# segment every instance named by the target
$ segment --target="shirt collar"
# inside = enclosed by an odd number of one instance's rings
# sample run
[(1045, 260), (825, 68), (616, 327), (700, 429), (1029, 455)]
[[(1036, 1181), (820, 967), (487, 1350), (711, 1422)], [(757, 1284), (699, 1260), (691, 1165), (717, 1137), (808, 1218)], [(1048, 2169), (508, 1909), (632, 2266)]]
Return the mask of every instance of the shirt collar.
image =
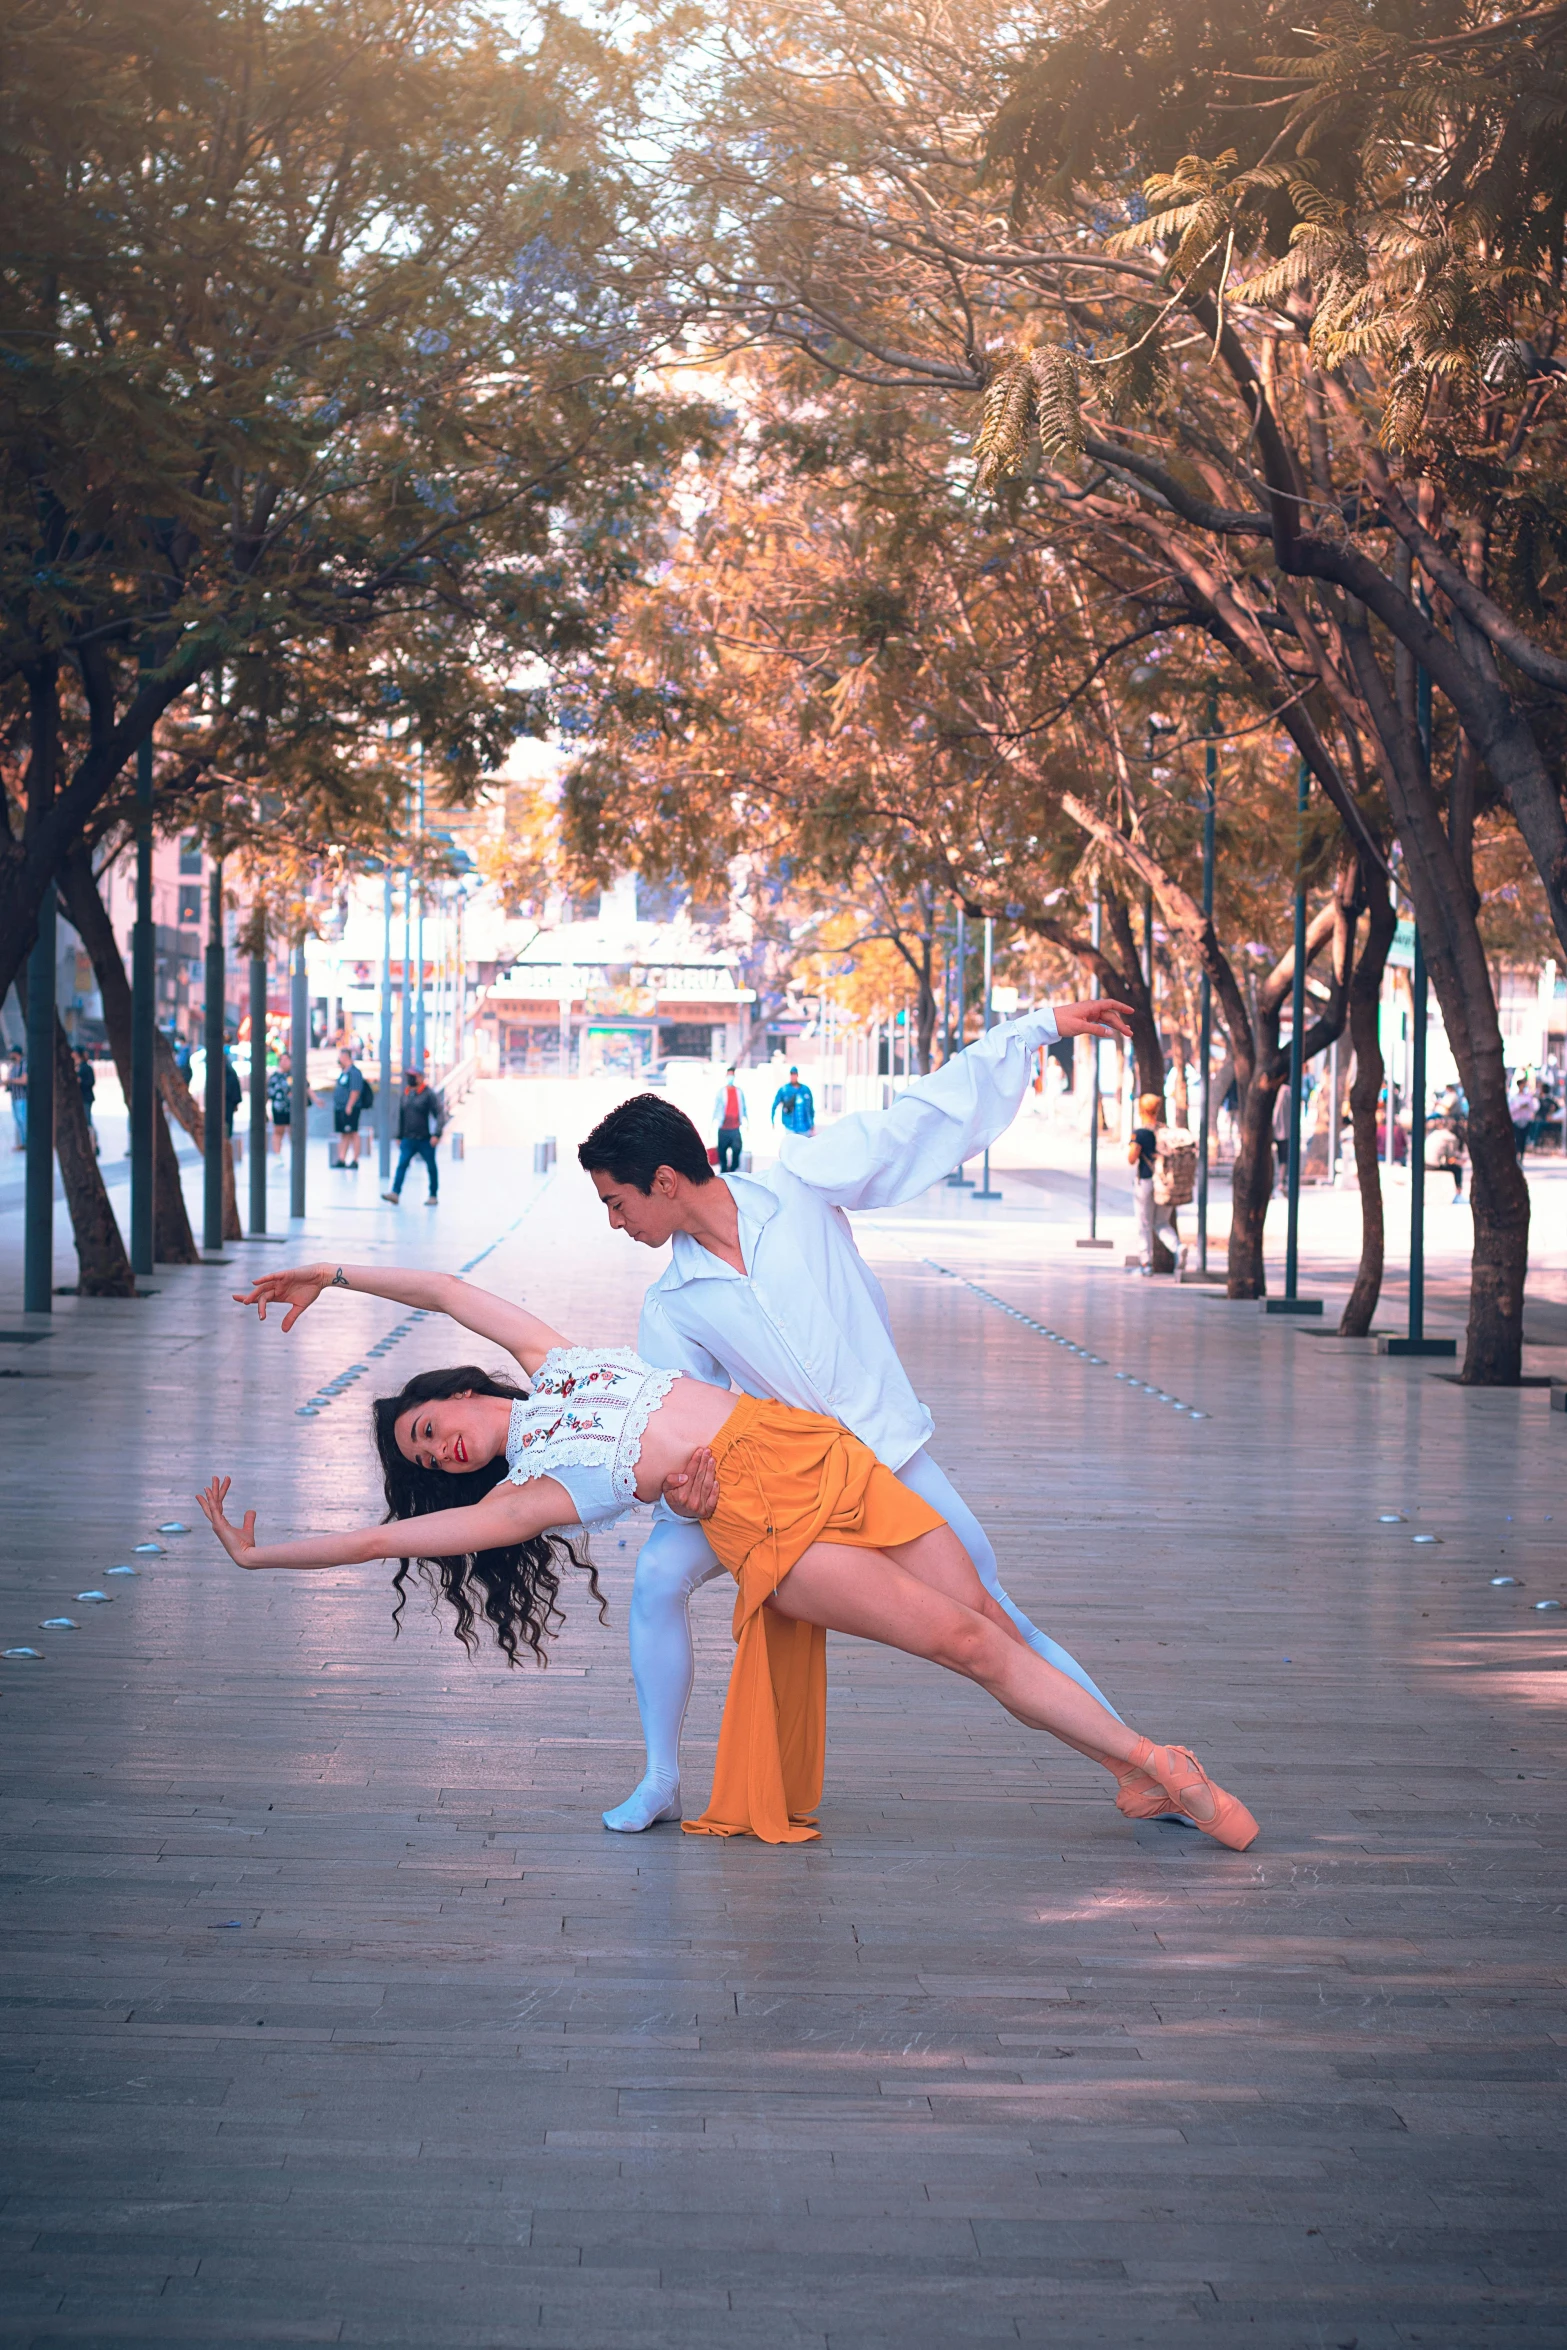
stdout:
[(780, 1202), (770, 1187), (748, 1176), (726, 1174), (717, 1178), (727, 1184), (737, 1203), (740, 1251), (748, 1273), (744, 1277), (710, 1253), (698, 1240), (685, 1232), (677, 1232), (672, 1239), (672, 1263), (681, 1283), (709, 1277), (735, 1280), (748, 1276), (754, 1264), (756, 1242), (762, 1229), (778, 1211)]

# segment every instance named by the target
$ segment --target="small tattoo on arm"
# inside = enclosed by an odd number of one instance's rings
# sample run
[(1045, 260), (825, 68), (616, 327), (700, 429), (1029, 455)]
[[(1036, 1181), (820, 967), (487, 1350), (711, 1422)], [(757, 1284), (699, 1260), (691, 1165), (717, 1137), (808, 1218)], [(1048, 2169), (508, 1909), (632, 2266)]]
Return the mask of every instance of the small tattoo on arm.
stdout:
[(346, 1288), (350, 1286), (342, 1267), (338, 1266), (333, 1274), (331, 1285)]

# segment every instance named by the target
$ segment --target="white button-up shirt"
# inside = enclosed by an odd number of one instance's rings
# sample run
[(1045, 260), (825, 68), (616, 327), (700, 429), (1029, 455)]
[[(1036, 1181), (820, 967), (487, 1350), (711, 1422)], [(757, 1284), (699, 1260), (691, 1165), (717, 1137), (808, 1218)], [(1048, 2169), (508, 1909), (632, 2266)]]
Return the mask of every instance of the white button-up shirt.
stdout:
[(674, 1235), (671, 1264), (645, 1295), (637, 1349), (647, 1362), (840, 1419), (889, 1467), (899, 1468), (924, 1446), (934, 1426), (897, 1357), (882, 1288), (857, 1251), (845, 1210), (891, 1206), (909, 1200), (983, 1148), (1013, 1121), (1028, 1086), (1035, 1052), (1060, 1034), (1052, 1011), (1046, 1006), (995, 1028), (941, 1069), (909, 1086), (885, 1111), (853, 1114), (811, 1137), (787, 1137), (779, 1165), (760, 1177), (725, 1176), (737, 1204), (742, 1275), (687, 1234)]

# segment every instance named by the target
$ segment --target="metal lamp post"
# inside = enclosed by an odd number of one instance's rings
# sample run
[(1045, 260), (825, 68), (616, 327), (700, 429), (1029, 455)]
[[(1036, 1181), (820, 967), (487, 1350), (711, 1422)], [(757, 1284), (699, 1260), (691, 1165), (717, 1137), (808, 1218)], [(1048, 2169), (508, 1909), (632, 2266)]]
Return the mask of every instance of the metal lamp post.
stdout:
[(153, 746), (150, 737), (137, 748), (136, 835), (136, 909), (132, 943), (131, 1096), (129, 1110), (131, 1178), (130, 1253), (133, 1274), (150, 1274), (154, 1268), (154, 1137), (156, 985), (156, 946), (153, 916), (152, 863)]
[(27, 1119), (25, 1150), (23, 1306), (24, 1313), (52, 1313), (54, 1141), (54, 1035), (56, 1019), (56, 891), (51, 878), (39, 906), (35, 941), (28, 958), (26, 1019)]
[(413, 1043), (414, 1065), (423, 1072), (426, 1064), (425, 922), (426, 918), (426, 887), (424, 873), (423, 849), (425, 826), (425, 781), (423, 745), (419, 749), (417, 781), (417, 829), (420, 846), (416, 946), (417, 994), (415, 1000), (415, 1025)]
[[(992, 917), (987, 916), (984, 923), (983, 980), (984, 996), (983, 1000), (982, 1033), (988, 1034), (992, 1024), (993, 1014), (992, 1002), (994, 923)], [(983, 1156), (983, 1185), (974, 1192), (974, 1199), (988, 1201), (999, 1200), (1003, 1195), (990, 1184), (989, 1146), (987, 1141)]]
[[(1376, 1340), (1376, 1352), (1391, 1356), (1456, 1356), (1456, 1338), (1426, 1337), (1424, 1330), (1424, 1241), (1428, 996), (1428, 976), (1418, 921), (1414, 926), (1411, 978), (1411, 1042), (1410, 1065), (1411, 1123), (1408, 1165), (1411, 1192), (1407, 1333), (1402, 1339), (1389, 1335)], [(1416, 724), (1422, 758), (1429, 771), (1432, 741), (1430, 676), (1423, 667), (1416, 671)], [(1420, 602), (1424, 610), (1427, 601), (1422, 591)], [(1387, 1125), (1392, 1136), (1391, 1108)]]
[(203, 1162), (203, 1252), (221, 1253), (224, 1237), (223, 1191), (226, 1100), (224, 1045), (224, 999), (226, 984), (226, 963), (223, 935), (223, 888), (221, 855), (213, 853), (210, 872), (208, 940), (205, 956), (205, 997), (203, 1027), (205, 1059)]
[[(966, 1040), (966, 922), (965, 911), (960, 901), (956, 909), (955, 927), (956, 931), (955, 950), (956, 977), (955, 994), (958, 1052), (963, 1051)], [(972, 1179), (966, 1177), (961, 1160), (946, 1180), (949, 1188), (974, 1188)]]
[(1322, 1299), (1302, 1299), (1298, 1294), (1298, 1230), (1301, 1159), (1300, 1141), (1303, 1071), (1307, 913), (1304, 873), (1304, 821), (1309, 789), (1309, 772), (1303, 760), (1298, 769), (1296, 881), (1294, 914), (1292, 994), (1292, 1026), (1289, 1085), (1289, 1130), (1287, 1150), (1287, 1212), (1285, 1289), (1282, 1298), (1264, 1300), (1265, 1314), (1315, 1316), (1324, 1312)]
[[(1212, 1088), (1212, 985), (1205, 962), (1200, 979), (1200, 1035), (1199, 1046), (1201, 1119), (1198, 1140), (1196, 1191), (1197, 1223), (1197, 1281), (1215, 1279), (1208, 1268), (1208, 1221), (1211, 1130), (1213, 1121)], [(1205, 751), (1205, 797), (1203, 823), (1203, 867), (1202, 902), (1205, 927), (1211, 926), (1214, 902), (1218, 707), (1217, 683), (1210, 684)]]
[(309, 1097), (308, 1081), (309, 1013), (305, 936), (301, 930), (295, 945), (292, 971), (290, 1035), (291, 1051), (290, 1198), (290, 1218), (302, 1219), (306, 1211), (306, 1162)]
[[(1092, 1038), (1089, 1147), (1089, 1234), (1078, 1238), (1075, 1245), (1080, 1248), (1109, 1249), (1113, 1243), (1097, 1234), (1098, 1208), (1098, 1152), (1101, 1094), (1100, 1038)], [(1097, 882), (1091, 909), (1091, 943), (1097, 951), (1101, 936), (1101, 905)]]
[(378, 1170), (383, 1186), (389, 1181), (391, 1169), (391, 1142), (393, 1129), (392, 1068), (393, 995), (391, 969), (393, 898), (393, 879), (391, 859), (389, 853), (383, 869), (383, 940), (381, 1010), (379, 1045), (379, 1095), (377, 1103), (377, 1136)]
[(267, 1176), (267, 1068), (267, 965), (264, 909), (258, 906), (253, 917), (254, 931), (248, 977), (250, 1032), (249, 1090), (249, 1223), (251, 1237), (264, 1237), (267, 1229), (266, 1198)]

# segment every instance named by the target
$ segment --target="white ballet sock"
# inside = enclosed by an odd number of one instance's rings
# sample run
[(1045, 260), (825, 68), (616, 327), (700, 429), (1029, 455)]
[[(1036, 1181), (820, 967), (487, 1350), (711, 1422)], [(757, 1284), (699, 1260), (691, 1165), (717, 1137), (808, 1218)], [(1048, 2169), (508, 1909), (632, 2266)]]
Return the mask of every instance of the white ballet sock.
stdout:
[(646, 1773), (629, 1797), (603, 1814), (605, 1827), (620, 1833), (639, 1833), (662, 1820), (680, 1818), (679, 1740), (695, 1676), (688, 1610), (691, 1592), (722, 1570), (699, 1524), (669, 1516), (658, 1518), (638, 1557), (629, 1614), (628, 1640), (647, 1757)]
[(679, 1779), (649, 1772), (624, 1802), (602, 1814), (604, 1827), (618, 1833), (638, 1833), (666, 1821), (679, 1821), (682, 1816)]

